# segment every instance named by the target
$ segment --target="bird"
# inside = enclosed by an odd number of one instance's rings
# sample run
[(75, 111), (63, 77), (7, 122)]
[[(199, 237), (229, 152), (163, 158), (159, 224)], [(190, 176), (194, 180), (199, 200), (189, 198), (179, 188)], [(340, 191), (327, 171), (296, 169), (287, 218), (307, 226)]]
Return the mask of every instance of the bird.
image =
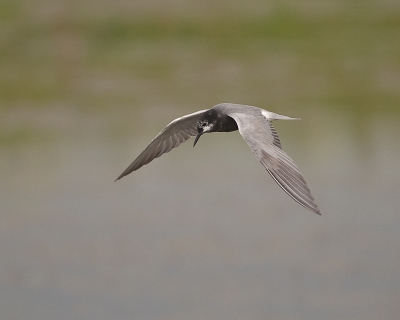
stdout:
[(320, 211), (303, 176), (294, 162), (282, 149), (281, 143), (276, 130), (272, 125), (272, 120), (300, 120), (300, 118), (293, 118), (271, 112), (254, 106), (230, 103), (220, 103), (207, 110), (201, 110), (178, 118), (169, 123), (150, 143), (140, 154), (118, 177), (116, 181), (149, 163), (153, 160), (170, 151), (189, 139), (193, 136), (195, 137), (193, 148), (203, 134), (215, 132), (230, 132), (238, 130), (250, 148), (253, 154), (261, 163), (278, 185), (293, 199), (308, 210), (320, 215)]

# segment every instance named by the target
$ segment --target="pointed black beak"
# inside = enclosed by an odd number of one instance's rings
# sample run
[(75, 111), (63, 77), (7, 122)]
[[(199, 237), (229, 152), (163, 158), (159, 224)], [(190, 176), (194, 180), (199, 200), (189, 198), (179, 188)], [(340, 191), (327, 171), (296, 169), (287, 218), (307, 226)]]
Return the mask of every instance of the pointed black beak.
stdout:
[(195, 147), (196, 144), (200, 137), (203, 133), (204, 132), (198, 132), (198, 133), (194, 141), (193, 147)]

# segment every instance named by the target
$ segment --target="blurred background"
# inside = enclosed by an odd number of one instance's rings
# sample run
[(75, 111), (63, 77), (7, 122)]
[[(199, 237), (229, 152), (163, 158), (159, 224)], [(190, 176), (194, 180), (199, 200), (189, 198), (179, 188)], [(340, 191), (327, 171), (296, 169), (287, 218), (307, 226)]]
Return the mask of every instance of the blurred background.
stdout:
[[(400, 2), (393, 0), (272, 0), (268, 1), (110, 0), (51, 1), (1, 0), (0, 9), (0, 319), (236, 319), (400, 319), (400, 143)], [(254, 105), (281, 114), (304, 119), (296, 122), (275, 122), (284, 150), (294, 159), (302, 171), (323, 213), (320, 217), (299, 206), (278, 187), (254, 157), (239, 133), (204, 135), (193, 150), (192, 140), (116, 183), (112, 182), (171, 119), (210, 107), (222, 101)]]

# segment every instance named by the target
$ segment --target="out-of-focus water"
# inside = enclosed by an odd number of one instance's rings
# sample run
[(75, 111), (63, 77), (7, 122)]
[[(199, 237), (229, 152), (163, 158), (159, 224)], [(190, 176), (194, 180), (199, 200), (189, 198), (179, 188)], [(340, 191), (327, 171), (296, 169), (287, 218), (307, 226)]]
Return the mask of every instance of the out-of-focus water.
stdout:
[[(199, 319), (210, 318), (233, 319), (257, 319), (261, 318), (296, 319), (318, 318), (323, 319), (394, 319), (399, 315), (400, 283), (400, 229), (399, 200), (400, 174), (398, 168), (400, 131), (396, 120), (374, 115), (365, 125), (370, 137), (354, 136), (351, 121), (327, 112), (300, 122), (276, 122), (284, 149), (298, 162), (321, 208), (322, 216), (317, 216), (298, 205), (279, 188), (255, 159), (238, 133), (205, 135), (194, 150), (189, 142), (117, 183), (112, 182), (155, 134), (144, 127), (142, 133), (127, 130), (124, 138), (115, 138), (112, 125), (99, 122), (86, 127), (80, 126), (54, 139), (34, 141), (13, 147), (2, 147), (0, 282), (1, 317), (9, 319)], [(64, 121), (83, 123), (92, 117), (79, 114), (63, 114)], [(131, 120), (134, 127), (154, 120), (149, 115)]]
[[(42, 320), (53, 319), (186, 319), (314, 319), (385, 320), (400, 319), (400, 169), (400, 42), (399, 7), (396, 1), (293, 0), (277, 1), (159, 1), (44, 1), (4, 1), (0, 6), (0, 215), (0, 319)], [(238, 132), (204, 135), (193, 149), (192, 140), (116, 183), (112, 182), (170, 120), (221, 102), (245, 103), (304, 120), (274, 122), (285, 151), (297, 162), (321, 208), (322, 217), (305, 210), (280, 189), (254, 157)]]

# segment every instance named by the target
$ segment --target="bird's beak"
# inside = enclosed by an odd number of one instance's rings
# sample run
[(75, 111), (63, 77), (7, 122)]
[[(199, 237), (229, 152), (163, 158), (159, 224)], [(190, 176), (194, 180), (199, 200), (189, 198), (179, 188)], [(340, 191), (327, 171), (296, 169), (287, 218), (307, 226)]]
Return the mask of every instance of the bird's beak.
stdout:
[(199, 131), (194, 141), (193, 148), (195, 146), (200, 137), (204, 132), (202, 130), (201, 132)]

